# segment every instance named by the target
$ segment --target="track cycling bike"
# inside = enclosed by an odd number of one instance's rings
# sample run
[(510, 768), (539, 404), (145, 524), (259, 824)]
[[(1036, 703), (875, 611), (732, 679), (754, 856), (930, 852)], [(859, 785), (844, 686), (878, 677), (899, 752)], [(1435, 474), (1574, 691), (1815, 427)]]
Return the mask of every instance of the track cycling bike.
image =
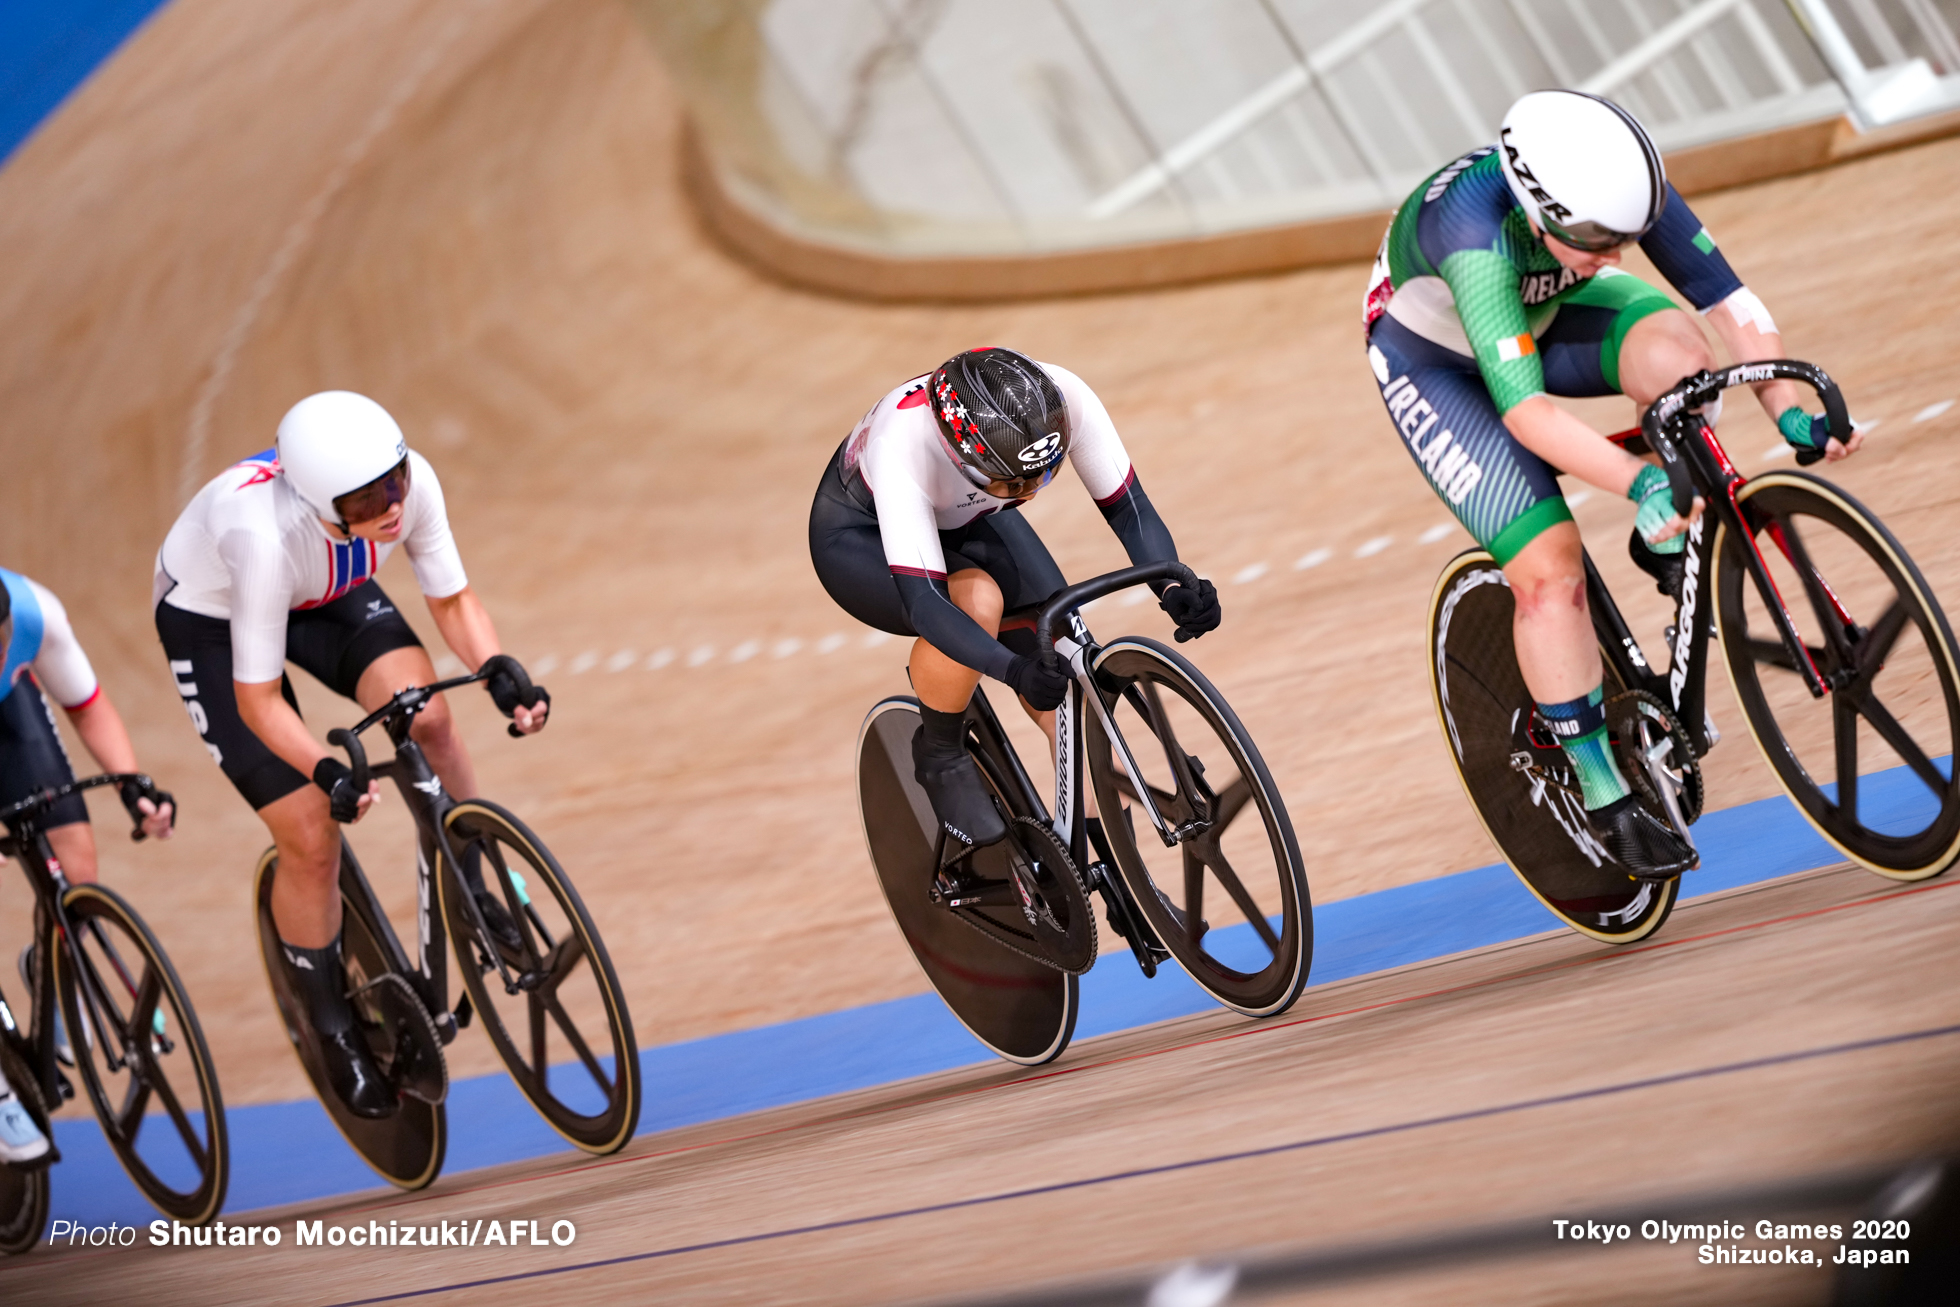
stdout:
[[(857, 749), (859, 803), (868, 849), (892, 915), (931, 985), (970, 1032), (1000, 1058), (1029, 1066), (1049, 1062), (1064, 1051), (1077, 1023), (1080, 977), (1098, 953), (1093, 894), (1147, 977), (1173, 957), (1210, 997), (1245, 1016), (1273, 1016), (1288, 1009), (1305, 985), (1312, 953), (1311, 905), (1300, 852), (1282, 799), (1248, 733), (1211, 683), (1182, 655), (1155, 640), (1133, 636), (1097, 644), (1078, 611), (1092, 601), (1150, 581), (1166, 578), (1196, 588), (1195, 574), (1175, 562), (1131, 567), (1066, 588), (1047, 600), (1034, 620), (1040, 651), (1060, 653), (1073, 677), (1055, 717), (1056, 783), (1051, 805), (1045, 804), (982, 692), (975, 692), (966, 713), (966, 745), (1008, 823), (1008, 838), (976, 849), (948, 839), (913, 774), (911, 742), (920, 725), (917, 699), (897, 695), (874, 705), (861, 727)], [(1103, 818), (1091, 825), (1084, 779)]]
[[(1648, 661), (1588, 555), (1586, 592), (1604, 664), (1609, 739), (1639, 801), (1688, 840), (1705, 802), (1699, 760), (1720, 738), (1704, 704), (1709, 642), (1716, 639), (1745, 721), (1781, 786), (1810, 825), (1848, 859), (1892, 880), (1913, 881), (1936, 876), (1960, 857), (1960, 794), (1953, 782), (1952, 756), (1960, 739), (1960, 663), (1947, 619), (1916, 565), (1877, 517), (1833, 483), (1805, 472), (1780, 470), (1744, 478), (1698, 410), (1730, 387), (1787, 377), (1818, 392), (1833, 432), (1852, 430), (1841, 390), (1814, 364), (1777, 359), (1688, 376), (1648, 407), (1639, 427), (1611, 438), (1632, 451), (1658, 453), (1682, 516), (1700, 496), (1707, 509), (1689, 530), (1665, 673)], [(1461, 782), (1489, 835), (1527, 887), (1569, 927), (1605, 943), (1628, 943), (1651, 936), (1672, 910), (1681, 881), (1637, 881), (1611, 860), (1587, 826), (1575, 776), (1525, 688), (1512, 645), (1513, 599), (1501, 570), (1487, 552), (1476, 548), (1451, 560), (1435, 587), (1429, 611), (1430, 671), (1437, 711)]]
[[(0, 853), (17, 861), (35, 894), (34, 940), (22, 963), (27, 979), (25, 1023), (0, 993), (0, 1064), (23, 1105), (50, 1141), (49, 1153), (27, 1166), (0, 1164), (0, 1253), (23, 1254), (39, 1242), (49, 1217), (49, 1165), (58, 1160), (49, 1115), (75, 1093), (62, 1065), (75, 1071), (112, 1152), (141, 1193), (167, 1216), (191, 1226), (206, 1223), (221, 1211), (229, 1177), (229, 1149), (224, 1110), (214, 1064), (189, 997), (154, 932), (119, 894), (103, 884), (68, 882), (47, 840), (44, 824), (53, 805), (70, 794), (131, 781), (155, 793), (147, 775), (110, 773), (62, 784), (0, 810)], [(140, 823), (131, 837), (144, 838)]]
[[(358, 791), (374, 777), (392, 778), (417, 828), (417, 957), (406, 953), (345, 837), (341, 841), (342, 957), (358, 1026), (400, 1105), (387, 1118), (367, 1119), (348, 1111), (331, 1088), (304, 999), (290, 987), (270, 906), (277, 851), (269, 848), (258, 862), (254, 892), (263, 962), (285, 1030), (330, 1117), (354, 1150), (388, 1181), (409, 1191), (428, 1185), (440, 1171), (446, 1147), (448, 1074), (442, 1049), (477, 1017), (523, 1096), (567, 1142), (597, 1155), (616, 1151), (632, 1139), (641, 1106), (640, 1066), (629, 1011), (600, 934), (568, 877), (541, 840), (509, 810), (483, 799), (453, 800), (409, 733), (414, 719), (438, 694), (507, 671), (529, 702), (530, 681), (515, 660), (501, 654), (470, 675), (403, 690), (352, 728), (331, 730), (327, 743), (346, 751)], [(504, 904), (520, 942), (498, 941), (475, 898), (479, 885)], [(380, 724), (394, 747), (393, 758), (370, 764), (360, 736)], [(451, 940), (465, 993), (450, 1010), (445, 945)]]

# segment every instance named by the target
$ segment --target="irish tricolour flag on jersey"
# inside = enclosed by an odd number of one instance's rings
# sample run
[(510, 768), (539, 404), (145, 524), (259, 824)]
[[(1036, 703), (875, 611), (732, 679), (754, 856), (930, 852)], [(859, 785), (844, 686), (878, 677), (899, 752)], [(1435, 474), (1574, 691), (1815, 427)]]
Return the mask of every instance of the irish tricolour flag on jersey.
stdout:
[(1514, 361), (1537, 352), (1533, 336), (1528, 332), (1501, 339), (1497, 342), (1496, 347), (1499, 360), (1505, 362)]

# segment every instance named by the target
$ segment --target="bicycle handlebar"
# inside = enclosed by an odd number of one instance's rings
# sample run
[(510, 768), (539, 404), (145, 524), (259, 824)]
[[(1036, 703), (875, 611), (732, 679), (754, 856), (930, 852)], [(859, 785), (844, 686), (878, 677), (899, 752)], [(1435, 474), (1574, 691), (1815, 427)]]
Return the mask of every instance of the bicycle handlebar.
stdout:
[[(1679, 452), (1666, 429), (1689, 408), (1700, 406), (1732, 387), (1783, 378), (1800, 382), (1817, 392), (1824, 405), (1830, 429), (1841, 441), (1849, 438), (1852, 428), (1841, 389), (1820, 367), (1799, 360), (1781, 359), (1734, 365), (1716, 372), (1703, 371), (1683, 379), (1653, 402), (1640, 419), (1642, 435), (1659, 456), (1669, 477), (1676, 512), (1684, 518), (1692, 509), (1695, 487)], [(1823, 450), (1799, 450), (1798, 461), (1806, 465), (1823, 457)]]
[(1182, 562), (1171, 560), (1135, 566), (1106, 574), (1066, 588), (1055, 595), (1043, 606), (1035, 622), (1039, 654), (1044, 658), (1053, 652), (1055, 629), (1068, 612), (1088, 602), (1129, 587), (1164, 578), (1196, 590), (1199, 577)]
[[(499, 672), (508, 673), (517, 684), (521, 698), (528, 698), (533, 685), (523, 667), (511, 656), (499, 654), (488, 660), (474, 673), (400, 691), (385, 704), (350, 728), (335, 728), (327, 734), (327, 744), (347, 751), (356, 791), (365, 793), (371, 781), (371, 771), (359, 735), (375, 725), (392, 719), (404, 711), (417, 712), (436, 694), (485, 680)], [(521, 736), (513, 724), (509, 732), (514, 736)]]
[(155, 788), (153, 779), (144, 773), (103, 773), (98, 775), (66, 783), (58, 787), (45, 788), (5, 808), (0, 810), (0, 822), (12, 827), (15, 822), (72, 794), (109, 785), (119, 786), (127, 782), (136, 782), (149, 789)]

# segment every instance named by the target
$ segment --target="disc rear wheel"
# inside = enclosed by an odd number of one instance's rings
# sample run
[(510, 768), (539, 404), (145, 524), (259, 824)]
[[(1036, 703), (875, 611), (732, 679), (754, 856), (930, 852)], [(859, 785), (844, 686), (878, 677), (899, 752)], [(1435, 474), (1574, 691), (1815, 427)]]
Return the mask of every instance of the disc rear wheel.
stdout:
[[(1658, 882), (1635, 880), (1607, 854), (1588, 826), (1577, 780), (1556, 741), (1532, 730), (1533, 701), (1519, 670), (1513, 643), (1514, 597), (1501, 569), (1487, 551), (1472, 549), (1447, 565), (1432, 595), (1429, 623), (1432, 687), (1445, 740), (1468, 799), (1492, 841), (1520, 879), (1552, 913), (1576, 931), (1606, 943), (1625, 944), (1649, 937), (1664, 922), (1679, 894), (1679, 878)], [(1605, 664), (1605, 694), (1610, 702), (1625, 693), (1609, 662)], [(1624, 732), (1618, 740), (1622, 767), (1630, 765), (1629, 736), (1638, 732)], [(1652, 812), (1666, 822), (1665, 808), (1642, 795)], [(1699, 807), (1699, 775), (1693, 783), (1694, 807)], [(1638, 720), (1632, 709), (1616, 729)]]

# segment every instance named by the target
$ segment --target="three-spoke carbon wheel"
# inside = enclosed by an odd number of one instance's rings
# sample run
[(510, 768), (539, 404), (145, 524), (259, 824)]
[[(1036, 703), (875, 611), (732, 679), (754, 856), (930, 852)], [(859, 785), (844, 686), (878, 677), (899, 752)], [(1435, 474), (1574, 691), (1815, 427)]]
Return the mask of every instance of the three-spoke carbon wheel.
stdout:
[(551, 854), (524, 824), (496, 804), (472, 799), (455, 805), (444, 818), (446, 832), (459, 857), (473, 861), (487, 892), (505, 906), (522, 939), (518, 948), (497, 944), (499, 957), (518, 989), (510, 994), (497, 966), (483, 954), (483, 945), (465, 906), (462, 869), (447, 867), (439, 878), (445, 920), (471, 1004), (518, 1087), (554, 1129), (579, 1148), (598, 1155), (617, 1151), (633, 1138), (641, 1106), (640, 1064), (628, 1009), (606, 949), (579, 896)]
[(91, 883), (69, 886), (61, 902), (72, 928), (55, 952), (56, 986), (76, 1069), (109, 1144), (133, 1182), (164, 1213), (186, 1224), (201, 1224), (214, 1218), (222, 1208), (228, 1181), (228, 1145), (224, 1112), (213, 1062), (192, 1006), (169, 960), (146, 924), (112, 889)]
[[(1430, 666), (1435, 702), (1452, 761), (1479, 820), (1515, 873), (1545, 906), (1569, 927), (1603, 943), (1626, 944), (1651, 936), (1665, 920), (1678, 896), (1680, 878), (1660, 882), (1636, 881), (1608, 855), (1588, 826), (1576, 779), (1555, 740), (1535, 735), (1531, 726), (1533, 703), (1518, 667), (1513, 642), (1514, 599), (1502, 570), (1488, 553), (1478, 548), (1461, 554), (1446, 567), (1433, 592), (1429, 616)], [(1607, 661), (1604, 690), (1610, 703), (1625, 691)], [(1668, 813), (1644, 792), (1641, 800), (1664, 822)], [(1699, 776), (1693, 782), (1693, 808), (1699, 809)], [(1623, 750), (1622, 766), (1633, 762)]]
[[(1270, 1016), (1287, 1010), (1305, 986), (1312, 953), (1311, 905), (1301, 857), (1283, 802), (1253, 742), (1225, 701), (1196, 668), (1169, 647), (1143, 637), (1125, 637), (1103, 647), (1093, 669), (1118, 738), (1114, 740), (1093, 705), (1084, 705), (1087, 757), (1096, 800), (1120, 873), (1152, 929), (1195, 982), (1220, 1003), (1247, 1016)], [(1133, 765), (1158, 816), (1179, 838), (1167, 847), (1130, 772)]]
[[(0, 1163), (0, 1254), (17, 1255), (30, 1251), (38, 1243), (47, 1225), (49, 1214), (49, 1168), (44, 1159), (40, 1164), (24, 1168)], [(35, 1077), (26, 1060), (14, 1050), (12, 1033), (0, 1030), (0, 1069), (31, 1117), (45, 1134), (52, 1129)]]
[(1826, 481), (1798, 472), (1772, 472), (1749, 481), (1737, 496), (1781, 601), (1794, 618), (1808, 657), (1831, 688), (1821, 699), (1812, 697), (1746, 565), (1746, 542), (1724, 527), (1715, 552), (1718, 627), (1730, 677), (1752, 733), (1791, 799), (1815, 828), (1847, 857), (1881, 875), (1907, 882), (1936, 876), (1960, 858), (1960, 791), (1954, 784), (1953, 755), (1960, 746), (1960, 665), (1949, 624), (1917, 568), (1885, 527), (1848, 494)]

